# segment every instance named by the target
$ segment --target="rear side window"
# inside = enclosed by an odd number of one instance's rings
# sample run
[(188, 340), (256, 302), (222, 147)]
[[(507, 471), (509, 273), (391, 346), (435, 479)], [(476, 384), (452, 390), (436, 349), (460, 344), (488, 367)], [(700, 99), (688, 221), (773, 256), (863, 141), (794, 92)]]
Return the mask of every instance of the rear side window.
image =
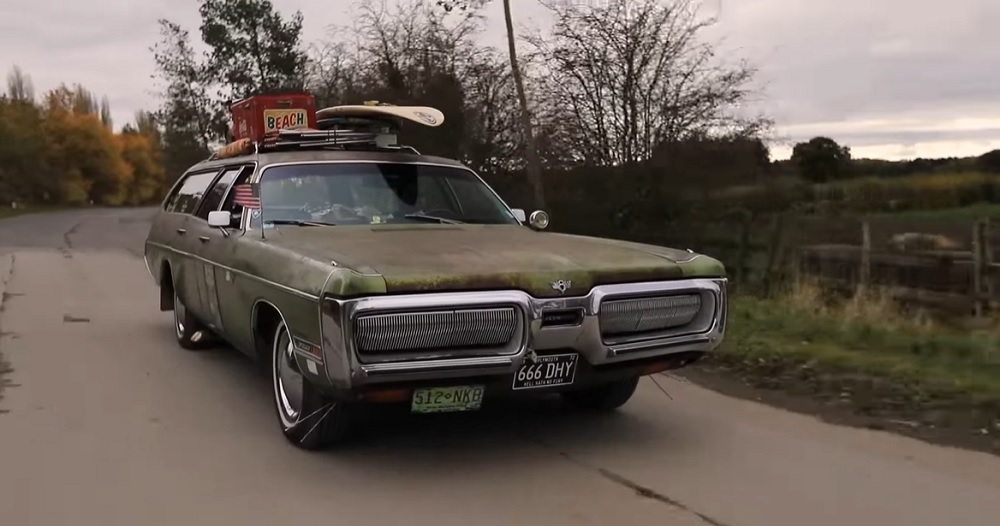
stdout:
[(218, 171), (195, 173), (186, 177), (179, 189), (176, 196), (167, 211), (170, 212), (184, 214), (192, 214), (197, 208), (202, 196), (214, 179)]
[(244, 167), (227, 168), (222, 175), (212, 186), (206, 195), (198, 210), (197, 217), (207, 220), (210, 212), (217, 210), (226, 194), (226, 191), (236, 177)]

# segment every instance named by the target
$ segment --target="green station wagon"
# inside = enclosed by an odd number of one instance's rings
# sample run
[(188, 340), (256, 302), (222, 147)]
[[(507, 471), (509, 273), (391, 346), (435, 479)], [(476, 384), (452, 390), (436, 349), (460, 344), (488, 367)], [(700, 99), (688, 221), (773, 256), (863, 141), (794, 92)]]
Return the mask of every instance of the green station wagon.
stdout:
[(471, 411), (497, 397), (555, 393), (577, 409), (612, 410), (628, 402), (641, 376), (683, 367), (715, 349), (724, 337), (727, 305), (725, 267), (715, 259), (686, 250), (546, 231), (548, 215), (511, 208), (475, 173), (458, 161), (420, 154), (405, 147), (332, 138), (326, 141), (292, 142), (265, 147), (255, 144), (227, 156), (217, 155), (188, 169), (172, 188), (152, 224), (145, 246), (145, 264), (160, 290), (160, 310), (173, 312), (175, 338), (182, 349), (202, 349), (222, 340), (268, 367), (280, 429), (292, 443), (307, 450), (328, 447), (348, 437), (353, 417), (373, 403), (405, 403), (414, 412)]

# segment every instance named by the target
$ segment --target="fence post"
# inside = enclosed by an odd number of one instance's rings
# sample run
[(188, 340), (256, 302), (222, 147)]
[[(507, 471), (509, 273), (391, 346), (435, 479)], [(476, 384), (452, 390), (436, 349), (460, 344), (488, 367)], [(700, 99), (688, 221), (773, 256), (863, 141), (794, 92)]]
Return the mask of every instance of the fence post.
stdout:
[(764, 295), (770, 298), (774, 279), (777, 269), (779, 256), (784, 252), (784, 239), (785, 213), (778, 212), (773, 217), (773, 222), (771, 235), (769, 241), (765, 273), (763, 280), (764, 290)]
[(749, 213), (744, 216), (741, 226), (737, 259), (737, 264), (738, 286), (744, 291), (748, 290), (745, 287), (749, 282), (750, 267), (749, 263), (751, 238), (752, 217)]
[(993, 253), (991, 243), (991, 224), (989, 218), (984, 219), (982, 233), (983, 271), (984, 293), (986, 297), (984, 301), (988, 312), (994, 311), (994, 295), (995, 289), (994, 282)]
[(871, 254), (871, 245), (870, 224), (868, 220), (864, 220), (862, 224), (862, 236), (861, 257), (859, 287), (860, 291), (865, 291), (870, 287), (871, 273), (871, 264), (870, 260)]
[(984, 286), (984, 278), (989, 268), (986, 262), (988, 255), (986, 252), (987, 236), (987, 224), (985, 220), (979, 219), (973, 223), (972, 247), (973, 265), (971, 294), (970, 295), (973, 302), (974, 316), (981, 317), (984, 312), (984, 302), (983, 298)]

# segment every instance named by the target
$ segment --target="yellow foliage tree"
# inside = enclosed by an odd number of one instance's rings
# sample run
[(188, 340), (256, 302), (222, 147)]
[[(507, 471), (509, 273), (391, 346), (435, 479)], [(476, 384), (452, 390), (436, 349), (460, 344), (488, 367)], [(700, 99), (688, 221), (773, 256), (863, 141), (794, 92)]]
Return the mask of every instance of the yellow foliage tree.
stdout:
[(40, 104), (35, 100), (29, 78), (16, 68), (8, 77), (7, 93), (0, 92), (0, 204), (9, 202), (82, 205), (89, 203), (108, 206), (151, 204), (160, 198), (167, 183), (163, 166), (160, 132), (150, 113), (138, 112), (135, 125), (126, 125), (120, 134), (113, 131), (108, 99), (99, 97), (78, 84), (71, 87), (63, 85), (44, 94)]
[(46, 94), (44, 126), (51, 145), (54, 168), (62, 172), (63, 186), (63, 200), (68, 203), (79, 204), (88, 201), (101, 205), (117, 206), (125, 203), (133, 177), (132, 168), (123, 158), (121, 144), (115, 137), (113, 131), (104, 125), (99, 114), (93, 113), (93, 105), (87, 104), (79, 89), (73, 91), (64, 85)]
[(121, 134), (116, 136), (121, 152), (123, 160), (128, 164), (132, 173), (132, 180), (126, 191), (126, 203), (132, 205), (137, 205), (150, 203), (157, 199), (165, 180), (165, 172), (161, 159), (160, 151), (155, 143), (154, 138), (139, 131), (126, 127)]

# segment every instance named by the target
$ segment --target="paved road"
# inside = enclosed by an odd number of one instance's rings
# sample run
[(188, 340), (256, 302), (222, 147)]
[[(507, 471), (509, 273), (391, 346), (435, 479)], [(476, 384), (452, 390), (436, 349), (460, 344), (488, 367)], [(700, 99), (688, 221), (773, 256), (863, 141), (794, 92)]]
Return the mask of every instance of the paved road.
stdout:
[(0, 524), (61, 526), (253, 524), (464, 525), (566, 524), (688, 526), (996, 525), (1000, 516), (1000, 458), (938, 447), (879, 432), (840, 428), (750, 402), (731, 399), (677, 380), (661, 379), (672, 400), (647, 379), (621, 414), (598, 418), (562, 415), (547, 407), (507, 407), (474, 415), (424, 419), (407, 416), (376, 418), (366, 432), (367, 439), (348, 450), (318, 454), (301, 453), (285, 443), (274, 420), (266, 385), (233, 350), (191, 354), (174, 346), (168, 314), (157, 311), (155, 289), (138, 255), (149, 211), (91, 211), (20, 217), (0, 222), (0, 275), (4, 282), (0, 350), (12, 366), (0, 411)]

